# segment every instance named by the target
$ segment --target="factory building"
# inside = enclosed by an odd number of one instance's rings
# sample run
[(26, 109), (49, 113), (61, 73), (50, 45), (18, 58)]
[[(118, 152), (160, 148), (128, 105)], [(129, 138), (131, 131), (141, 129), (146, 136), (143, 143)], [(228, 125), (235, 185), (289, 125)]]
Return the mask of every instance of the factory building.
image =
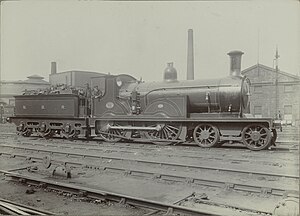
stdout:
[(74, 70), (70, 71), (67, 71), (49, 75), (49, 81), (51, 84), (52, 85), (59, 85), (64, 84), (68, 86), (85, 87), (86, 84), (90, 84), (90, 80), (92, 77), (96, 77), (104, 74), (96, 72), (81, 71)]
[(45, 78), (38, 75), (31, 75), (33, 76), (28, 76), (26, 80), (12, 81), (1, 81), (0, 84), (0, 103), (4, 105), (10, 105), (14, 106), (14, 96), (17, 95), (22, 95), (26, 90), (28, 91), (42, 89), (48, 88), (51, 84), (43, 79)]
[(57, 73), (57, 69), (56, 62), (51, 62), (51, 72), (49, 76), (49, 80), (50, 84), (54, 86), (63, 84), (69, 86), (83, 87), (82, 88), (86, 87), (86, 84), (90, 84), (90, 79), (93, 77), (101, 76), (106, 74), (102, 73), (86, 71), (82, 71), (74, 70), (62, 72)]
[(242, 74), (246, 76), (250, 79), (251, 83), (251, 96), (250, 112), (256, 117), (270, 117), (280, 119), (285, 123), (291, 124), (295, 126), (299, 126), (300, 122), (300, 77), (289, 73), (284, 72), (278, 69), (277, 65), (275, 69), (261, 64), (257, 64), (242, 71)]

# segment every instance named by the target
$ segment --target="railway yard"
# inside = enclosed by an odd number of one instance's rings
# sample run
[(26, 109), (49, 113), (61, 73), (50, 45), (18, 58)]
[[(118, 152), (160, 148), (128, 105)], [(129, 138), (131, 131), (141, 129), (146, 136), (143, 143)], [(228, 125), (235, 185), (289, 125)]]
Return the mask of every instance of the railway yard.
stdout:
[(1, 173), (0, 184), (0, 214), (35, 214), (92, 215), (229, 215), (299, 215), (299, 132), (293, 128), (284, 128), (283, 132), (279, 132), (276, 146), (268, 150), (252, 151), (238, 143), (230, 146), (224, 145), (218, 148), (201, 148), (191, 143), (186, 144), (161, 146), (145, 143), (108, 143), (97, 139), (91, 140), (70, 140), (57, 138), (45, 139), (34, 136), (30, 137), (17, 136), (14, 132), (15, 128), (13, 124), (0, 124), (0, 169)]

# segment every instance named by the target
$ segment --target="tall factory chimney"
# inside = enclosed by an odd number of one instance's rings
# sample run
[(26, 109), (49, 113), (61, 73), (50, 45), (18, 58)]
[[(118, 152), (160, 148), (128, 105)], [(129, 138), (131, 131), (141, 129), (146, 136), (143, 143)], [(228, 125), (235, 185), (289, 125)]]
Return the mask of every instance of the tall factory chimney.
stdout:
[(230, 57), (230, 75), (233, 76), (240, 76), (241, 74), (241, 58), (244, 53), (240, 51), (232, 51), (228, 53), (227, 53)]
[(188, 42), (187, 59), (187, 80), (194, 80), (194, 56), (193, 39), (193, 29), (189, 29), (188, 32)]
[(57, 72), (57, 67), (56, 62), (51, 62), (51, 74), (56, 74)]

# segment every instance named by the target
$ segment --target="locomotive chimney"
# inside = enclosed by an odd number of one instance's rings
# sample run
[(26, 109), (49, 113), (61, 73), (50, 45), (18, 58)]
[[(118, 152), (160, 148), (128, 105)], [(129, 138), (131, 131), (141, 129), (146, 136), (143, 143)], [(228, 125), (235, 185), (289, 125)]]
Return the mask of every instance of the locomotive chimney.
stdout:
[(51, 74), (56, 74), (57, 72), (57, 67), (56, 62), (51, 62)]
[(227, 54), (230, 56), (230, 75), (233, 76), (240, 76), (241, 72), (241, 58), (244, 53), (240, 51), (232, 51)]
[(188, 32), (188, 42), (187, 59), (187, 80), (194, 80), (194, 56), (193, 39), (193, 29), (189, 29)]
[(177, 81), (177, 72), (175, 68), (173, 66), (173, 62), (169, 62), (171, 63), (167, 63), (167, 67), (164, 71), (164, 81), (167, 82), (172, 82)]

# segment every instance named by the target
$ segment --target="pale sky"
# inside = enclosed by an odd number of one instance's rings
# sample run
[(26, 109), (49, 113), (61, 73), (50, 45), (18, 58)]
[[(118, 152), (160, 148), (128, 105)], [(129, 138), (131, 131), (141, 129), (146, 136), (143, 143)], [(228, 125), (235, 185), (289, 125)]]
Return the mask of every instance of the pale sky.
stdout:
[(7, 1), (1, 2), (1, 80), (24, 80), (27, 76), (35, 74), (43, 76), (47, 79), (50, 72), (50, 61), (57, 61), (58, 71), (77, 70), (97, 71), (114, 74), (127, 73), (137, 78), (143, 77), (144, 81), (158, 81), (162, 79), (167, 62), (173, 62), (178, 74), (178, 79), (186, 79), (187, 57), (187, 31), (191, 27), (194, 31), (195, 71), (195, 79), (224, 77), (229, 74), (229, 61), (228, 52), (234, 50), (240, 50), (244, 52), (242, 63), (242, 69), (252, 66), (258, 62), (272, 68), (276, 47), (278, 46), (280, 58), (278, 67), (283, 71), (293, 74), (300, 74), (300, 1), (292, 0), (280, 1), (228, 1), (154, 2), (78, 1)]

